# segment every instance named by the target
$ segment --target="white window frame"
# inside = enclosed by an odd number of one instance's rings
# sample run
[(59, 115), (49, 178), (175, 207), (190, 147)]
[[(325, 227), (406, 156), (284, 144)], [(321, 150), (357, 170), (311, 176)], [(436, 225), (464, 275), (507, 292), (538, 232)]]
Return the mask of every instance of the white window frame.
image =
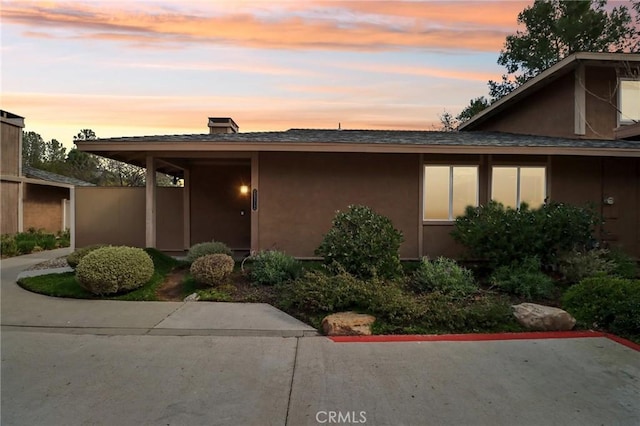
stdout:
[(622, 81), (634, 81), (640, 83), (640, 79), (636, 78), (626, 78), (622, 77), (618, 79), (617, 102), (618, 111), (617, 115), (618, 127), (621, 125), (625, 125), (634, 124), (636, 121), (632, 118), (627, 118), (623, 117), (622, 110)]
[[(446, 164), (430, 163), (423, 165), (423, 192), (422, 197), (423, 209), (422, 218), (424, 223), (447, 223), (456, 221), (454, 216), (453, 218), (453, 198), (454, 176), (453, 170), (457, 167), (474, 167), (476, 170), (476, 188), (475, 207), (479, 206), (480, 181), (479, 170), (479, 164), (454, 164), (456, 165)], [(449, 187), (448, 193), (449, 197), (448, 208), (448, 219), (426, 219), (426, 209), (424, 209), (425, 202), (427, 201), (426, 184), (426, 167), (449, 167)]]
[(491, 200), (494, 200), (493, 195), (493, 177), (495, 168), (516, 168), (516, 204), (515, 208), (519, 210), (521, 203), (521, 168), (544, 168), (544, 179), (545, 177), (544, 186), (543, 203), (546, 202), (548, 195), (549, 169), (547, 165), (526, 165), (492, 164), (490, 170), (491, 177), (490, 180), (489, 196)]

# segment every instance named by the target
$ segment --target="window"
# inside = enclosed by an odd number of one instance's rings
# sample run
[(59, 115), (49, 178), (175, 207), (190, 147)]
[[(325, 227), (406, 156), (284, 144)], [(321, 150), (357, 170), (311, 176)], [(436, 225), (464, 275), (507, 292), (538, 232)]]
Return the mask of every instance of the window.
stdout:
[(492, 169), (492, 177), (491, 198), (499, 202), (508, 207), (518, 208), (522, 202), (526, 202), (530, 207), (538, 207), (542, 205), (546, 197), (546, 171), (545, 167), (494, 166)]
[(640, 120), (640, 80), (620, 80), (619, 95), (619, 107), (620, 111), (619, 116), (619, 122), (622, 124), (629, 124)]
[(427, 165), (424, 170), (424, 220), (429, 221), (445, 220), (452, 221), (457, 216), (464, 214), (465, 208), (469, 205), (478, 206), (478, 166), (449, 166)]

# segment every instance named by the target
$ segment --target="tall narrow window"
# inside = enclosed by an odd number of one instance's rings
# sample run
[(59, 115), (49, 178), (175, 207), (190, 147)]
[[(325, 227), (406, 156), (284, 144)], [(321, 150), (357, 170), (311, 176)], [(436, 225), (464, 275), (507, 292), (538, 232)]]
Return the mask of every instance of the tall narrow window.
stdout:
[(425, 168), (424, 179), (424, 215), (423, 219), (427, 221), (452, 221), (457, 216), (464, 214), (464, 210), (469, 205), (478, 206), (478, 166), (443, 166), (429, 165)]
[(619, 122), (622, 124), (629, 124), (635, 122), (640, 121), (640, 80), (623, 80), (625, 79), (619, 81)]
[(494, 166), (492, 169), (492, 177), (491, 198), (499, 202), (508, 207), (519, 208), (521, 203), (525, 202), (531, 207), (537, 208), (543, 204), (546, 197), (546, 171), (545, 167)]

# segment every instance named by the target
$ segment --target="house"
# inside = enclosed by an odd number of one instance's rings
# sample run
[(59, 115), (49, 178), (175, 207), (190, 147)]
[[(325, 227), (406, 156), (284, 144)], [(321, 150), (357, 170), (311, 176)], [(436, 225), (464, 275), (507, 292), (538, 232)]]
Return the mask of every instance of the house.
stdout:
[[(523, 201), (535, 206), (549, 200), (579, 204), (592, 203), (606, 218), (602, 239), (640, 258), (640, 141), (637, 123), (640, 119), (640, 54), (593, 54), (577, 53), (560, 62), (464, 124), (459, 132), (445, 132), (295, 129), (279, 132), (240, 133), (237, 125), (231, 118), (210, 118), (208, 134), (119, 137), (78, 143), (78, 149), (148, 168), (146, 188), (77, 188), (76, 222), (78, 246), (102, 242), (156, 247), (168, 251), (181, 251), (196, 243), (213, 239), (223, 241), (236, 250), (278, 249), (301, 258), (310, 258), (330, 226), (335, 213), (351, 204), (364, 204), (389, 217), (404, 236), (400, 255), (406, 259), (440, 255), (456, 257), (462, 250), (450, 237), (454, 219), (468, 205), (484, 204), (492, 198), (515, 207)], [(184, 187), (163, 188), (155, 186), (155, 170), (184, 179)]]
[(22, 130), (24, 126), (24, 118), (15, 114), (5, 111), (0, 111), (2, 156), (0, 168), (0, 174), (2, 205), (1, 234), (12, 234), (25, 231), (31, 228), (53, 233), (72, 228), (72, 208), (75, 185), (89, 186), (93, 184), (22, 165)]

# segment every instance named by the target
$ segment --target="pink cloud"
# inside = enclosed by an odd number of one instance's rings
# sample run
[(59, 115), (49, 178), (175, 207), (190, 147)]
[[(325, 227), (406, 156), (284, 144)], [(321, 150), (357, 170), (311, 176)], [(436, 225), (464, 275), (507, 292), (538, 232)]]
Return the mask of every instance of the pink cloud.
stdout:
[[(99, 4), (46, 4), (27, 7), (20, 3), (7, 2), (3, 6), (3, 23), (27, 26), (26, 36), (39, 36), (43, 32), (52, 37), (77, 37), (122, 42), (132, 45), (152, 45), (173, 46), (188, 43), (232, 44), (246, 47), (295, 49), (376, 50), (410, 48), (497, 51), (503, 44), (505, 35), (514, 31), (516, 14), (524, 7), (524, 3), (506, 2), (349, 2), (273, 3), (268, 9), (273, 15), (261, 15), (262, 2), (255, 11), (246, 7), (213, 9), (195, 14), (171, 12), (136, 5), (136, 10), (111, 7), (107, 9)], [(335, 13), (336, 9), (352, 15), (353, 21), (339, 20)], [(70, 35), (47, 32), (47, 27), (67, 31)]]

